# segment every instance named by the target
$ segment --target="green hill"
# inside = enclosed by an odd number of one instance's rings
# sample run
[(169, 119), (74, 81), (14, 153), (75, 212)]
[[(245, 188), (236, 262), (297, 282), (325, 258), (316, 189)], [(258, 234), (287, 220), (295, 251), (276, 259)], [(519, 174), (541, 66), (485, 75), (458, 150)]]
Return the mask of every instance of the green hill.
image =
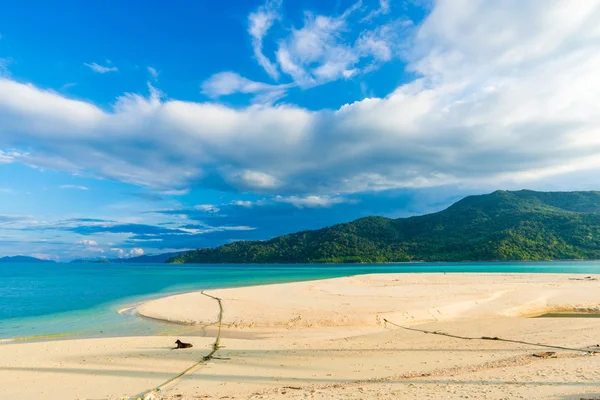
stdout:
[(320, 263), (365, 262), (512, 260), (595, 259), (600, 259), (600, 192), (537, 192), (524, 190), (515, 192), (499, 191), (486, 195), (466, 197), (441, 212), (415, 217), (396, 219), (369, 217), (317, 230), (300, 232), (282, 236), (266, 241), (240, 241), (214, 248), (206, 248), (184, 253), (166, 261), (177, 263)]

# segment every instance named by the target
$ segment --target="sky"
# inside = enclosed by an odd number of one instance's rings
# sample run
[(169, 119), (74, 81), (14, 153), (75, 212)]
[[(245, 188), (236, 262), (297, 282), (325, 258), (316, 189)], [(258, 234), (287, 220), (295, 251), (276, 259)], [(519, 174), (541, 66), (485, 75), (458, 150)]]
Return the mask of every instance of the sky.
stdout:
[(600, 2), (593, 0), (566, 1), (394, 0), (232, 0), (225, 2), (182, 0), (171, 1), (65, 0), (52, 3), (40, 0), (4, 3), (0, 17), (0, 256), (21, 254), (62, 261), (80, 258), (120, 258), (215, 246), (238, 240), (262, 240), (298, 230), (315, 229), (373, 214), (397, 218), (438, 211), (464, 196), (502, 189), (571, 190), (600, 190)]

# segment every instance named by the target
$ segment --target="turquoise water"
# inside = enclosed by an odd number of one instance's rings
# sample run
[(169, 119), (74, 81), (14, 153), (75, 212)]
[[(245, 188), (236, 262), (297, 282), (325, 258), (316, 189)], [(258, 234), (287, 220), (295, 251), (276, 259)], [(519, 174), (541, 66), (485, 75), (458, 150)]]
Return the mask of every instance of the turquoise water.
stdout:
[(142, 318), (117, 314), (118, 310), (129, 304), (169, 294), (194, 290), (221, 288), (328, 278), (371, 273), (436, 272), (507, 272), (600, 274), (600, 262), (596, 261), (568, 262), (512, 263), (415, 263), (393, 264), (349, 264), (237, 265), (97, 264), (0, 264), (0, 339), (31, 337), (43, 337), (61, 334), (80, 336), (108, 336), (138, 334), (166, 334), (175, 331), (196, 334), (204, 334), (196, 327), (181, 327), (149, 321)]

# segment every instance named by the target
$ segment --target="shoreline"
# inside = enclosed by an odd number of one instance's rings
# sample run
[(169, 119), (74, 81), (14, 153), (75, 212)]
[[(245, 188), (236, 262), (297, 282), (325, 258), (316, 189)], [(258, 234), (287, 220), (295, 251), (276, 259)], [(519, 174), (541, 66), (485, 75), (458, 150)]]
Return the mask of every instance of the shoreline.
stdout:
[[(108, 303), (96, 306), (104, 309), (106, 315), (119, 314), (119, 318), (137, 318), (144, 321), (138, 325), (153, 324), (168, 324), (184, 326), (194, 326), (194, 324), (155, 317), (138, 313), (137, 308), (143, 304), (167, 297), (182, 295), (198, 292), (198, 289), (183, 288), (179, 290), (175, 288), (172, 290), (164, 290), (160, 292), (114, 300)], [(0, 339), (0, 344), (15, 341), (19, 342), (70, 339), (101, 338), (131, 336), (126, 332), (114, 332), (107, 335), (100, 333), (85, 333), (85, 328), (72, 331), (60, 331), (23, 336), (21, 335)], [(557, 275), (562, 276), (570, 274), (579, 276), (584, 275), (595, 275), (589, 271), (567, 271), (541, 272), (519, 271), (515, 272), (497, 271), (481, 272), (477, 271), (457, 272), (422, 271), (418, 272), (380, 272), (375, 274), (390, 275), (406, 275), (421, 274), (426, 275), (435, 274), (458, 275), (462, 274), (473, 275), (487, 274), (498, 276), (506, 274), (515, 275)], [(226, 284), (221, 287), (212, 287), (203, 290), (214, 291), (244, 288), (257, 286), (264, 287), (291, 283), (316, 282), (331, 279), (338, 279), (371, 275), (374, 273), (366, 271), (366, 272), (332, 278), (325, 276), (321, 277), (292, 279), (281, 282), (270, 282), (263, 284), (242, 283), (235, 285)], [(27, 317), (28, 323), (34, 323), (37, 318), (50, 318), (53, 314), (36, 317)], [(68, 313), (80, 313), (89, 311), (92, 309), (82, 309), (54, 315), (61, 316)], [(159, 326), (147, 326), (149, 332), (142, 335), (146, 336), (156, 335), (151, 330)], [(577, 310), (567, 309), (561, 310), (549, 309), (546, 312), (572, 312)], [(541, 265), (551, 263), (547, 261), (531, 261)], [(428, 264), (454, 264), (461, 265), (465, 263), (451, 263), (441, 262)], [(338, 265), (354, 266), (358, 264), (329, 264), (333, 266)], [(477, 264), (495, 264), (484, 262), (473, 262)], [(511, 262), (498, 262), (497, 264), (511, 264)], [(408, 262), (412, 264), (421, 264), (418, 262)], [(121, 321), (126, 324), (132, 321)], [(543, 310), (536, 314), (544, 314)]]
[[(154, 395), (156, 400), (219, 399), (225, 398), (259, 400), (307, 399), (444, 398), (523, 398), (537, 399), (582, 397), (599, 394), (596, 383), (600, 381), (600, 357), (591, 357), (580, 351), (554, 350), (557, 358), (538, 358), (531, 355), (549, 350), (531, 345), (493, 341), (475, 341), (409, 331), (384, 324), (385, 320), (404, 326), (468, 337), (485, 336), (597, 351), (599, 318), (525, 318), (528, 314), (551, 310), (585, 308), (600, 311), (600, 281), (583, 278), (571, 279), (567, 274), (511, 273), (401, 273), (362, 275), (288, 283), (210, 290), (206, 293), (222, 300), (223, 314), (212, 298), (195, 291), (163, 297), (119, 310), (128, 313), (139, 312), (156, 318), (189, 322), (190, 333), (209, 328), (209, 335), (151, 335), (2, 343), (0, 347), (0, 381), (6, 398), (83, 399), (116, 399), (148, 392), (193, 367), (197, 366)], [(215, 342), (220, 316), (223, 328), (215, 358), (205, 360)], [(176, 338), (194, 345), (191, 349), (170, 351)]]
[[(501, 398), (562, 399), (599, 395), (600, 357), (590, 357), (581, 352), (556, 350), (556, 358), (536, 358), (531, 355), (548, 350), (529, 345), (491, 341), (474, 341), (408, 331), (384, 325), (383, 320), (427, 330), (469, 337), (497, 337), (597, 351), (599, 318), (525, 318), (531, 311), (583, 308), (600, 309), (600, 281), (582, 278), (571, 280), (567, 274), (513, 273), (401, 273), (363, 275), (288, 283), (210, 290), (206, 293), (222, 300), (223, 331), (216, 355), (155, 395), (159, 400), (230, 399), (272, 400), (299, 399), (444, 398)], [(172, 335), (131, 336), (2, 343), (0, 347), (0, 383), (7, 398), (84, 399), (117, 399), (149, 391), (195, 365), (208, 354), (215, 341), (219, 311), (214, 299), (195, 291), (154, 299), (123, 310), (206, 325), (212, 330), (208, 336)], [(194, 344), (192, 349), (170, 351), (176, 338)], [(207, 328), (199, 325), (188, 325), (192, 331)]]
[[(209, 290), (211, 293), (226, 300), (231, 296), (235, 296), (235, 300), (230, 301), (230, 309), (223, 322), (226, 328), (280, 328), (324, 326), (348, 326), (381, 325), (377, 321), (385, 315), (404, 313), (403, 319), (413, 324), (470, 317), (474, 315), (479, 318), (500, 317), (518, 317), (527, 318), (548, 313), (600, 312), (600, 294), (577, 292), (574, 288), (584, 283), (600, 287), (598, 276), (591, 279), (565, 279), (565, 274), (515, 273), (401, 273), (397, 274), (361, 274), (341, 278), (321, 279), (289, 283), (239, 287)], [(377, 284), (384, 286), (388, 292), (405, 290), (414, 284), (428, 285), (443, 279), (456, 290), (445, 290), (439, 285), (427, 288), (429, 293), (421, 303), (415, 304), (415, 310), (403, 309), (412, 299), (401, 294), (391, 298), (403, 302), (402, 307), (387, 306), (386, 312), (377, 311), (378, 302), (365, 314), (356, 313), (350, 318), (353, 309), (366, 308), (365, 304), (352, 304), (352, 298), (344, 303), (336, 302), (336, 296), (348, 295), (353, 290), (361, 291), (358, 284), (351, 288), (329, 288), (330, 283), (378, 279)], [(134, 312), (146, 318), (184, 325), (209, 324), (212, 320), (210, 316), (210, 305), (200, 297), (201, 291), (172, 295), (149, 301), (135, 307)], [(298, 321), (286, 319), (286, 315), (275, 315), (277, 311), (272, 309), (268, 315), (254, 315), (252, 309), (244, 308), (243, 304), (252, 304), (260, 309), (274, 308), (277, 300), (273, 293), (283, 297), (294, 294), (294, 301), (287, 305), (283, 299), (285, 311), (297, 315)], [(461, 292), (472, 285), (460, 283), (465, 278), (477, 278), (485, 281), (479, 291), (468, 296)], [(311, 298), (320, 295), (314, 308), (310, 308)], [(456, 297), (460, 299), (454, 303), (448, 303), (448, 297)], [(552, 290), (542, 286), (549, 283), (557, 287)], [(366, 319), (376, 314), (376, 318), (367, 323)], [(537, 291), (532, 290), (531, 285), (538, 285)], [(520, 293), (524, 287), (528, 290), (527, 294)], [(340, 310), (348, 314), (340, 317)], [(439, 301), (428, 301), (431, 296)], [(303, 303), (304, 307), (298, 307), (298, 302)], [(495, 282), (503, 279), (511, 282)], [(480, 303), (488, 308), (479, 307)], [(489, 296), (490, 290), (496, 290)], [(371, 294), (371, 299), (378, 294)]]
[[(118, 314), (124, 318), (138, 318), (152, 324), (168, 324), (184, 326), (194, 326), (194, 324), (181, 321), (159, 318), (138, 313), (138, 307), (144, 304), (169, 297), (196, 293), (202, 290), (209, 291), (215, 291), (253, 287), (265, 287), (297, 283), (312, 282), (334, 279), (339, 279), (373, 275), (416, 275), (420, 274), (427, 275), (443, 274), (448, 275), (485, 275), (489, 274), (494, 276), (509, 275), (555, 275), (562, 276), (570, 274), (577, 275), (594, 275), (594, 273), (572, 271), (547, 273), (547, 272), (454, 272), (422, 271), (420, 272), (387, 272), (377, 273), (367, 272), (331, 278), (327, 277), (320, 277), (305, 279), (301, 278), (282, 282), (273, 282), (261, 284), (252, 284), (228, 285), (205, 289), (199, 289), (165, 290), (158, 293), (147, 294), (115, 300), (95, 307), (103, 307), (108, 314)], [(68, 339), (105, 338), (131, 336), (125, 333), (116, 333), (109, 335), (104, 335), (96, 333), (88, 334), (83, 334), (79, 331), (62, 331), (45, 334), (38, 334), (30, 336), (18, 336), (0, 339), (0, 344), (12, 341), (22, 342), (37, 341), (48, 341)], [(576, 310), (568, 309), (553, 309), (541, 310), (526, 317), (530, 317), (543, 314), (545, 312), (577, 312)], [(32, 322), (37, 318), (42, 318), (52, 316), (53, 314), (26, 318)], [(66, 312), (75, 313), (90, 311), (85, 309)], [(547, 261), (532, 261), (532, 263), (550, 263)], [(352, 266), (358, 264), (330, 264), (334, 265), (345, 265)], [(143, 336), (151, 336), (156, 333), (151, 333)], [(445, 262), (441, 262), (437, 264), (452, 264)], [(512, 262), (498, 262), (497, 264), (508, 263)], [(61, 316), (66, 313), (55, 314)], [(420, 262), (407, 262), (417, 264)], [(204, 265), (202, 264), (189, 264), (193, 265)]]

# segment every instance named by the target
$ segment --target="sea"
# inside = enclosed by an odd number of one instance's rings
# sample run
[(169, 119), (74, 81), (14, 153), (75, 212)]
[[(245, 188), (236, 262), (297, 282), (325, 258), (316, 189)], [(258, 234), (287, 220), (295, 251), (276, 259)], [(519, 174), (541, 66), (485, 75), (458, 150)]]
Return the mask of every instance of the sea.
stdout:
[(193, 326), (184, 326), (160, 322), (143, 318), (130, 311), (132, 307), (141, 302), (167, 295), (192, 291), (322, 279), (372, 273), (433, 273), (437, 272), (486, 273), (537, 273), (600, 274), (600, 261), (559, 261), (553, 262), (498, 262), (430, 263), (350, 264), (124, 264), (70, 264), (66, 263), (48, 264), (25, 263), (11, 264), (0, 264), (0, 343), (18, 340), (48, 340), (70, 337), (99, 337), (141, 335), (170, 335), (174, 334), (205, 335), (203, 331)]

